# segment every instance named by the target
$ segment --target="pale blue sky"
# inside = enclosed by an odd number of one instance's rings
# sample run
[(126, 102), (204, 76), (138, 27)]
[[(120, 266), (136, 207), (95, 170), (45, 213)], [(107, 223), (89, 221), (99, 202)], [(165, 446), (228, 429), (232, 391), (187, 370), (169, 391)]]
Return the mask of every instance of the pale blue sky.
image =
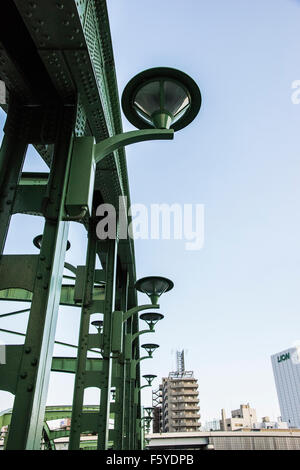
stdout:
[[(142, 203), (201, 203), (205, 205), (205, 246), (200, 252), (186, 252), (182, 241), (136, 241), (137, 275), (157, 274), (169, 276), (175, 283), (174, 290), (161, 298), (161, 308), (166, 317), (158, 327), (156, 336), (161, 346), (154, 361), (142, 364), (145, 370), (162, 376), (175, 366), (174, 350), (179, 347), (187, 349), (186, 366), (193, 370), (199, 381), (202, 421), (219, 416), (222, 406), (229, 411), (248, 401), (257, 409), (258, 415), (279, 416), (279, 411), (269, 355), (287, 347), (300, 338), (299, 280), (300, 276), (300, 222), (299, 218), (300, 198), (299, 180), (300, 160), (300, 107), (291, 103), (291, 83), (300, 77), (300, 2), (286, 0), (172, 1), (110, 0), (108, 6), (120, 94), (128, 80), (143, 69), (158, 66), (170, 66), (183, 70), (195, 79), (202, 91), (203, 103), (199, 116), (190, 126), (176, 134), (173, 142), (157, 142), (132, 146), (127, 149), (127, 155), (132, 201)], [(124, 117), (124, 129), (132, 129)]]
[[(161, 344), (153, 359), (142, 363), (143, 373), (154, 373), (161, 378), (175, 367), (175, 351), (179, 348), (187, 349), (186, 366), (195, 372), (199, 385), (202, 422), (218, 417), (222, 407), (228, 412), (246, 401), (256, 408), (259, 416), (279, 416), (279, 410), (271, 366), (270, 355), (289, 347), (300, 338), (299, 280), (300, 276), (300, 222), (299, 218), (300, 198), (299, 174), (300, 170), (300, 106), (291, 103), (291, 83), (300, 78), (300, 2), (292, 0), (212, 0), (208, 1), (192, 0), (151, 0), (108, 0), (111, 29), (120, 95), (130, 77), (144, 69), (156, 66), (170, 66), (184, 71), (194, 78), (202, 92), (203, 104), (199, 115), (191, 125), (176, 134), (173, 142), (148, 142), (127, 148), (128, 168), (132, 202), (149, 205), (153, 203), (199, 203), (205, 205), (205, 244), (201, 251), (187, 252), (184, 247), (184, 241), (140, 240), (136, 242), (137, 277), (153, 274), (164, 275), (174, 280), (175, 289), (161, 298), (161, 311), (165, 316), (155, 335), (144, 337)], [(42, 220), (15, 216), (5, 252), (15, 252), (18, 239), (18, 252), (36, 252), (30, 241), (42, 228)], [(48, 404), (69, 403), (72, 396), (72, 378), (52, 374)], [(59, 319), (57, 338), (62, 341), (76, 342), (79, 312), (63, 308)], [(74, 223), (70, 237), (73, 246), (68, 255), (70, 261), (79, 264), (84, 261), (85, 233)], [(2, 319), (1, 326), (24, 331), (26, 315), (23, 320)], [(26, 163), (26, 169), (40, 170), (42, 166), (32, 151)], [(12, 399), (0, 391), (0, 409), (10, 406)], [(151, 393), (143, 392), (144, 403), (150, 405)], [(127, 120), (123, 117), (124, 130), (133, 129)], [(17, 342), (3, 334), (1, 339)]]

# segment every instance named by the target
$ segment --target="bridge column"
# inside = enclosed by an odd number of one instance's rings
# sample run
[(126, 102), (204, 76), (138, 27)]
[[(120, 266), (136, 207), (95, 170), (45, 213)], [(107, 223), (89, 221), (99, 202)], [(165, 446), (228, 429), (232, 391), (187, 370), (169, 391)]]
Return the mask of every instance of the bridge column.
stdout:
[(4, 130), (4, 135), (0, 151), (0, 254), (3, 253), (4, 248), (12, 212), (13, 205), (18, 183), (20, 178), (25, 157), (28, 145), (26, 133), (26, 123), (30, 122), (31, 113), (25, 107), (20, 105), (13, 99), (10, 100), (8, 114)]
[(98, 424), (98, 450), (106, 450), (108, 445), (109, 431), (110, 399), (111, 390), (112, 370), (111, 344), (112, 334), (112, 313), (115, 308), (116, 273), (117, 254), (118, 240), (110, 239), (100, 243), (106, 247), (106, 277), (105, 300), (104, 313), (103, 336), (103, 363), (102, 382), (100, 404), (100, 410)]
[(15, 398), (10, 428), (6, 449), (39, 449), (41, 441), (45, 408), (50, 374), (60, 296), (62, 278), (68, 231), (68, 223), (62, 221), (64, 214), (64, 200), (71, 154), (73, 129), (76, 112), (76, 106), (58, 107), (56, 118), (58, 124), (51, 170), (47, 190), (44, 215), (46, 219), (41, 248), (34, 285), (32, 301), (25, 342), (20, 363), (20, 371), (17, 381)]
[(73, 398), (71, 425), (69, 446), (69, 450), (76, 450), (80, 448), (80, 435), (83, 430), (83, 409), (84, 391), (87, 385), (86, 381), (87, 377), (86, 368), (89, 345), (89, 335), (90, 317), (94, 310), (93, 294), (96, 262), (97, 242), (95, 223), (91, 220), (88, 230), (88, 242), (86, 260), (86, 269), (85, 273), (84, 286), (79, 337), (77, 362)]
[[(126, 379), (126, 363), (123, 352), (119, 358), (113, 359), (113, 370), (117, 374), (113, 378), (113, 383), (116, 387), (116, 398), (112, 408), (114, 411), (114, 430), (113, 434), (114, 438), (114, 449), (123, 450), (125, 441), (125, 411), (126, 403), (125, 399)], [(120, 275), (120, 298), (116, 305), (116, 309), (124, 312), (127, 311), (129, 276), (127, 272)], [(123, 331), (123, 350), (125, 344), (126, 330), (128, 326), (126, 322)], [(128, 323), (131, 320), (127, 320)]]

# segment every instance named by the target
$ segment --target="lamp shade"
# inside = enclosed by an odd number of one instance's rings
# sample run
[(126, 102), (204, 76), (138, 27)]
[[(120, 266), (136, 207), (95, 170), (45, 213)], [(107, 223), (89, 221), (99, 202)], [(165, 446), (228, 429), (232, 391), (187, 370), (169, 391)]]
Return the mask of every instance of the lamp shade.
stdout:
[(145, 378), (148, 382), (149, 380), (152, 381), (156, 378), (157, 378), (157, 375), (151, 374), (146, 374), (141, 377)]
[(201, 93), (196, 83), (186, 74), (176, 69), (164, 67), (159, 67), (146, 70), (132, 78), (125, 88), (122, 97), (122, 105), (123, 111), (128, 120), (136, 127), (140, 129), (151, 128), (173, 129), (177, 131), (188, 125), (197, 115), (201, 106)]
[(156, 304), (160, 296), (165, 292), (171, 290), (174, 286), (173, 282), (166, 278), (157, 276), (150, 276), (142, 278), (135, 283), (135, 288), (140, 292), (144, 293), (150, 297), (152, 304)]
[(147, 413), (148, 417), (150, 417), (152, 412), (154, 409), (154, 407), (144, 407), (144, 411)]
[(97, 328), (99, 331), (103, 326), (103, 320), (95, 320), (90, 323)]
[(153, 312), (149, 313), (144, 313), (140, 315), (140, 319), (146, 321), (146, 322), (149, 326), (150, 330), (154, 330), (153, 329), (156, 323), (164, 318), (164, 315), (160, 313)]
[[(42, 242), (42, 238), (43, 236), (41, 235), (36, 236), (33, 240), (33, 242), (34, 246), (40, 250), (41, 248)], [(71, 243), (68, 241), (67, 240), (67, 245), (66, 250), (69, 250), (71, 246)]]
[(159, 349), (159, 345), (151, 343), (146, 343), (148, 344), (144, 344), (140, 346), (145, 349), (149, 355), (151, 357), (152, 357), (153, 351), (157, 349), (158, 347)]

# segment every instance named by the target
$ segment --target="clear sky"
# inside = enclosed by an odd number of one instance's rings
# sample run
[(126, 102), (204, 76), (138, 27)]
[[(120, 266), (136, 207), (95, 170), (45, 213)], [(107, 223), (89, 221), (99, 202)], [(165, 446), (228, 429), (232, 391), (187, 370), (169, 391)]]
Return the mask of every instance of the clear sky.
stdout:
[[(144, 69), (157, 66), (169, 66), (185, 71), (197, 82), (201, 90), (203, 102), (199, 115), (191, 125), (176, 134), (173, 142), (149, 142), (128, 147), (127, 158), (132, 202), (149, 205), (154, 203), (205, 204), (205, 242), (202, 250), (189, 252), (180, 240), (136, 240), (136, 260), (138, 277), (154, 274), (170, 277), (174, 281), (175, 289), (161, 297), (161, 311), (166, 317), (157, 327), (157, 334), (144, 337), (161, 345), (151, 361), (142, 361), (142, 373), (155, 373), (160, 379), (175, 367), (175, 350), (186, 350), (186, 368), (193, 371), (198, 379), (202, 422), (219, 417), (221, 407), (228, 411), (248, 402), (257, 410), (258, 416), (276, 417), (280, 415), (271, 366), (270, 355), (289, 347), (300, 338), (299, 280), (300, 276), (300, 188), (299, 184), (300, 164), (300, 106), (292, 103), (292, 82), (300, 79), (300, 2), (293, 0), (185, 0), (151, 0), (108, 0), (112, 39), (120, 94), (132, 76)], [(30, 240), (42, 230), (42, 221), (15, 215), (5, 252), (36, 252)], [(62, 308), (56, 338), (62, 341), (77, 342), (79, 311)], [(72, 377), (52, 374), (48, 404), (70, 403), (72, 396)], [(72, 246), (67, 258), (77, 264), (84, 263), (85, 234), (78, 224), (73, 224), (70, 235)], [(26, 316), (22, 318), (2, 320), (2, 328), (14, 328), (24, 332)], [(26, 168), (38, 171), (44, 168), (32, 150), (26, 162)], [(12, 398), (0, 391), (0, 409), (11, 406)], [(148, 390), (143, 395), (145, 405), (151, 403), (151, 394)], [(124, 130), (132, 130), (131, 126), (123, 116)], [(17, 342), (6, 335), (1, 335), (1, 340)], [(60, 355), (66, 350), (57, 349)]]

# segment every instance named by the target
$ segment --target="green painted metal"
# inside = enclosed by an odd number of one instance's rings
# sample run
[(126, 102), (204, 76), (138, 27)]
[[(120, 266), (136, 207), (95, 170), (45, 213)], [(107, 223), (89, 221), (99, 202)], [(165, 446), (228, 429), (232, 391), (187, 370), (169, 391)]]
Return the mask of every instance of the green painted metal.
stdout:
[(145, 305), (137, 306), (132, 308), (126, 312), (124, 313), (123, 322), (127, 321), (129, 318), (133, 316), (137, 313), (143, 310), (156, 308), (158, 309), (161, 307), (157, 304), (150, 304), (152, 305), (147, 304)]
[(155, 330), (154, 329), (150, 330), (152, 329), (144, 329), (146, 330), (141, 330), (137, 332), (133, 335), (132, 336), (132, 341), (133, 341), (138, 337), (141, 335), (149, 333), (155, 333)]
[(112, 342), (111, 347), (112, 353), (117, 354), (121, 354), (123, 347), (123, 312), (121, 311), (114, 311), (112, 317)]
[(10, 312), (5, 314), (1, 314), (0, 317), (0, 318), (16, 315), (22, 313), (24, 313), (30, 311), (30, 308), (26, 308), (28, 309), (23, 309), (18, 311)]
[[(113, 365), (112, 386), (116, 387), (115, 402), (111, 404), (111, 411), (114, 412), (114, 429), (113, 448), (123, 450), (125, 447), (125, 408), (126, 404), (125, 400), (126, 396), (126, 371), (127, 363), (123, 354), (118, 355), (118, 357), (113, 359)], [(128, 292), (129, 276), (127, 271), (118, 273), (120, 287), (117, 293), (116, 307), (119, 308), (121, 312), (127, 310), (128, 302)], [(125, 343), (126, 333), (130, 325), (127, 325), (130, 321), (125, 322), (123, 330), (123, 344)]]
[[(77, 369), (77, 359), (72, 357), (54, 357), (52, 360), (51, 370), (56, 372), (73, 373), (75, 374)], [(102, 359), (94, 358), (88, 358), (86, 361), (86, 371), (89, 372), (89, 371), (102, 372), (103, 368), (103, 363)]]
[(93, 153), (94, 141), (94, 137), (77, 137), (74, 141), (72, 154), (70, 171), (67, 191), (66, 196), (65, 207), (68, 215), (72, 217), (77, 216), (85, 208), (90, 216), (92, 215), (92, 205), (94, 185), (96, 163), (92, 157)]
[(102, 141), (94, 146), (94, 154), (95, 162), (98, 163), (105, 157), (116, 150), (122, 147), (135, 143), (142, 142), (150, 140), (169, 140), (174, 138), (174, 130), (150, 129), (143, 129), (145, 130), (131, 131), (113, 136), (109, 138)]
[[(0, 299), (10, 301), (32, 301), (32, 292), (23, 289), (17, 288), (13, 288), (11, 289), (4, 289), (0, 290)], [(61, 288), (60, 304), (67, 306), (81, 307), (81, 303), (74, 299), (74, 285), (62, 285)], [(95, 285), (93, 290), (94, 294), (93, 294), (95, 301), (99, 301), (99, 305), (104, 302), (104, 287)]]
[(114, 311), (115, 301), (116, 271), (118, 240), (108, 240), (101, 244), (106, 250), (106, 279), (105, 302), (104, 314), (103, 335), (103, 369), (99, 417), (98, 424), (98, 439), (97, 450), (105, 450), (108, 448), (109, 432), (110, 395), (111, 388), (112, 372), (111, 344), (112, 338), (112, 312)]
[(79, 337), (77, 362), (73, 398), (72, 416), (70, 436), (69, 447), (70, 450), (78, 449), (80, 445), (80, 435), (84, 428), (84, 416), (83, 408), (84, 390), (87, 385), (88, 372), (86, 368), (87, 356), (89, 344), (89, 336), (90, 316), (92, 312), (94, 280), (94, 276), (96, 261), (96, 254), (97, 242), (94, 222), (90, 222), (85, 274), (85, 278), (83, 296), (83, 303), (81, 313), (81, 319)]
[[(140, 417), (140, 363), (139, 340), (138, 311), (160, 306), (137, 306), (134, 246), (132, 239), (96, 241), (94, 214), (98, 201), (113, 204), (118, 209), (119, 196), (126, 196), (130, 206), (130, 198), (124, 147), (130, 144), (149, 140), (173, 138), (173, 130), (142, 130), (122, 133), (120, 110), (107, 11), (105, 0), (65, 0), (62, 8), (59, 2), (13, 0), (0, 18), (0, 79), (3, 75), (10, 92), (8, 114), (0, 155), (0, 249), (2, 253), (12, 214), (21, 213), (44, 217), (45, 225), (40, 253), (36, 255), (5, 255), (0, 258), (0, 300), (29, 301), (31, 305), (24, 345), (8, 346), (8, 365), (0, 367), (0, 388), (13, 391), (15, 399), (6, 445), (7, 449), (39, 449), (43, 434), (46, 447), (53, 450), (55, 437), (64, 434), (50, 431), (44, 423), (45, 403), (50, 371), (75, 373), (75, 383), (70, 436), (70, 449), (95, 448), (95, 442), (80, 443), (80, 434), (87, 431), (98, 432), (97, 449), (133, 449), (142, 447), (142, 434), (135, 424)], [(59, 305), (81, 307), (81, 324), (78, 346), (60, 342), (55, 343), (78, 349), (78, 358), (53, 358), (54, 337)], [(85, 266), (74, 267), (64, 262), (69, 220), (76, 220), (86, 228), (89, 241)], [(28, 142), (32, 142), (50, 169), (50, 173), (21, 173)], [(101, 388), (101, 401), (98, 407), (87, 409), (82, 402), (84, 389), (90, 386)], [(104, 326), (102, 334), (89, 334), (90, 317), (94, 313), (103, 313)], [(64, 266), (75, 275), (73, 285), (62, 284)], [(99, 359), (88, 358), (86, 353), (93, 348), (99, 348), (103, 357)], [(18, 32), (18, 51), (9, 47), (15, 40), (10, 24), (14, 24)], [(126, 312), (117, 314), (118, 335), (112, 338), (113, 312)], [(108, 422), (113, 412), (116, 428), (109, 430)], [(100, 260), (104, 270), (95, 270), (96, 255)], [(50, 416), (59, 416), (59, 411), (53, 409)], [(131, 375), (131, 364), (135, 364), (135, 375)], [(110, 400), (112, 388), (115, 392), (114, 402)], [(18, 311), (3, 316), (22, 313)]]
[(53, 158), (53, 165), (47, 187), (48, 197), (45, 213), (46, 220), (41, 250), (37, 266), (37, 275), (35, 281), (26, 337), (20, 367), (22, 375), (18, 378), (11, 424), (6, 446), (7, 449), (39, 449), (40, 445), (50, 370), (60, 295), (60, 291), (68, 231), (68, 224), (62, 221), (64, 206), (64, 200), (71, 154), (71, 141), (74, 113), (73, 107), (69, 107), (60, 111), (60, 122), (61, 126), (56, 139)]
[[(9, 107), (9, 114), (4, 131), (4, 136), (0, 151), (0, 240), (0, 254), (3, 253), (5, 243), (12, 213), (12, 209), (16, 193), (17, 186), (20, 179), (24, 160), (28, 145), (26, 138), (26, 127), (25, 122), (30, 121), (30, 112), (28, 112), (15, 101), (11, 99)], [(16, 139), (16, 134), (19, 137)], [(12, 166), (12, 160), (14, 163)]]

